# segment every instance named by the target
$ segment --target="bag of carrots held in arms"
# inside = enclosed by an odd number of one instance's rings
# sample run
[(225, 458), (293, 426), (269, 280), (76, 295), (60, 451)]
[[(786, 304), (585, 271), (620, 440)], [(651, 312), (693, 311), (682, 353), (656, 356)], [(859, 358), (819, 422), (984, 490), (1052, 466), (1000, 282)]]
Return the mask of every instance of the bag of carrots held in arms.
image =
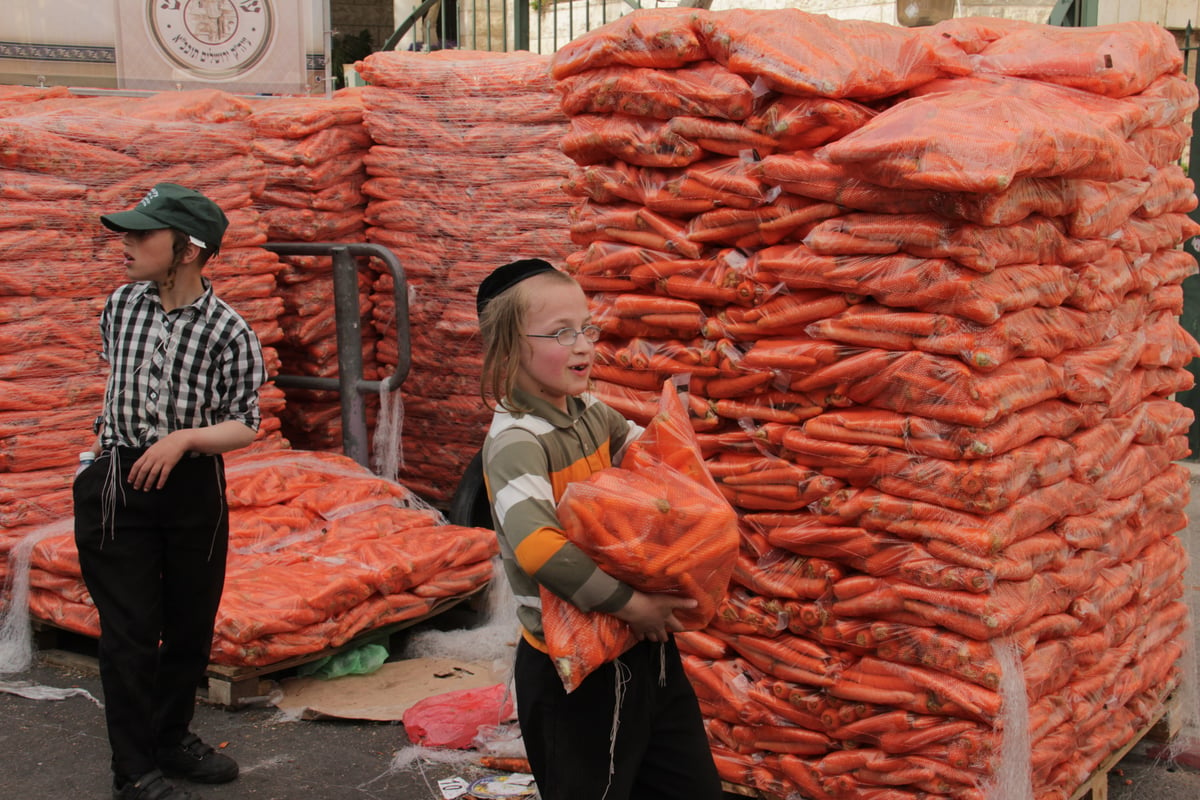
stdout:
[[(675, 593), (697, 600), (697, 607), (675, 613), (687, 630), (700, 630), (708, 624), (724, 595), (736, 560), (739, 540), (737, 514), (720, 493), (707, 470), (685, 408), (671, 381), (665, 381), (658, 413), (648, 424), (642, 436), (629, 446), (620, 467), (607, 468), (569, 486), (558, 503), (558, 514), (566, 535), (610, 575), (646, 593)], [(609, 614), (584, 612), (543, 588), (541, 592), (546, 643), (567, 692), (573, 691), (598, 666), (617, 657), (637, 643), (628, 625)]]

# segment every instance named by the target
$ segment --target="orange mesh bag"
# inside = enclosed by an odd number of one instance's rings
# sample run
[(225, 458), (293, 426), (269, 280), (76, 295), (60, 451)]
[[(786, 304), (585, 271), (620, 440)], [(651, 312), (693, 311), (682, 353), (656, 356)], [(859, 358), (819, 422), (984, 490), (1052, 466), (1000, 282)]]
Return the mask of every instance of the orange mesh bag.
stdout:
[[(557, 508), (566, 535), (610, 575), (646, 593), (675, 593), (697, 600), (696, 608), (675, 613), (688, 631), (702, 629), (712, 617), (724, 595), (736, 558), (738, 542), (737, 515), (721, 494), (707, 470), (685, 408), (670, 381), (665, 382), (658, 411), (641, 437), (629, 447), (621, 466), (606, 469), (568, 487)], [(567, 692), (574, 690), (590, 672), (634, 646), (636, 639), (625, 623), (606, 613), (585, 613), (542, 588), (541, 592), (546, 642)]]

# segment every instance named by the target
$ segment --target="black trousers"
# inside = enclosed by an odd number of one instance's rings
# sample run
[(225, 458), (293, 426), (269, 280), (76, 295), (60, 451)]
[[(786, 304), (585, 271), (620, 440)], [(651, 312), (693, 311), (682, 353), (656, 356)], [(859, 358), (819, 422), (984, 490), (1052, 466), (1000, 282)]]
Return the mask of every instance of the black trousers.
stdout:
[[(514, 673), (518, 716), (523, 742), (542, 800), (720, 800), (724, 793), (713, 761), (696, 696), (683, 668), (673, 639), (665, 644), (642, 642), (616, 660), (599, 667), (573, 691), (567, 694), (549, 656), (521, 640), (518, 645)], [(614, 736), (614, 709), (619, 713)], [(659, 682), (665, 664), (665, 684)]]
[(209, 663), (215, 618), (223, 589), (229, 532), (223, 461), (219, 456), (183, 457), (173, 470), (163, 490), (137, 491), (130, 486), (126, 475), (141, 451), (119, 447), (105, 452), (74, 481), (75, 537), (83, 578), (98, 611), (101, 631), (98, 656), (114, 775), (121, 780), (135, 778), (156, 768), (155, 750), (176, 745), (187, 733), (194, 714), (196, 692)]

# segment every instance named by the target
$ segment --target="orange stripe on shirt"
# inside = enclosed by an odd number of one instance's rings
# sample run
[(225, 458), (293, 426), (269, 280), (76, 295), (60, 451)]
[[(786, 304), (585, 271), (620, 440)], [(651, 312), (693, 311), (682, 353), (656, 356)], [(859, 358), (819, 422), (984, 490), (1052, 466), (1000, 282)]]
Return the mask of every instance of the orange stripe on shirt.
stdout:
[(589, 456), (578, 460), (560, 470), (553, 472), (549, 475), (556, 503), (562, 498), (568, 484), (576, 481), (585, 480), (596, 472), (611, 466), (611, 460), (608, 441), (601, 444), (600, 448)]
[(524, 538), (515, 550), (514, 554), (518, 564), (527, 574), (532, 576), (563, 547), (567, 540), (560, 530), (542, 526)]

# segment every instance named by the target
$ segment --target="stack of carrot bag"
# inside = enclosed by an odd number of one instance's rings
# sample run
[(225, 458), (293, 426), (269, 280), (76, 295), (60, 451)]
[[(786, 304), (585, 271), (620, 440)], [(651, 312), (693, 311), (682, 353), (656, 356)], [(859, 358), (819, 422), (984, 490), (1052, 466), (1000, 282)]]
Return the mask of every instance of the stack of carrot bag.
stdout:
[[(261, 98), (255, 102), (248, 122), (253, 131), (252, 151), (267, 168), (266, 178), (254, 194), (271, 242), (357, 243), (365, 241), (364, 212), (367, 200), (360, 190), (366, 177), (363, 159), (370, 146), (370, 137), (362, 124), (363, 106), (357, 89), (342, 89), (328, 97)], [(280, 357), (290, 374), (336, 379), (338, 374), (336, 325), (331, 256), (284, 256), (280, 257), (285, 267), (277, 277), (284, 309), (278, 320), (284, 336), (279, 345)], [(281, 421), (287, 438), (295, 448), (318, 450), (342, 449), (341, 401), (336, 392), (293, 388)], [(358, 264), (360, 332), (363, 342), (363, 376), (367, 381), (380, 378), (374, 351), (374, 330), (371, 326), (371, 286), (381, 267), (373, 263)], [(366, 397), (366, 417), (370, 430), (376, 425), (377, 398)]]
[[(316, 239), (361, 234), (361, 213), (339, 213), (350, 229), (306, 228), (303, 191), (326, 180), (317, 161), (332, 148), (341, 154), (339, 167), (362, 172), (364, 151), (353, 164), (353, 142), (365, 147), (361, 102), (352, 96), (329, 99), (245, 98), (207, 90), (129, 97), (80, 97), (64, 89), (13, 89), (0, 90), (0, 258), (0, 444), (0, 617), (9, 631), (27, 630), (26, 616), (91, 637), (99, 634), (97, 616), (81, 577), (72, 531), (71, 483), (79, 452), (93, 441), (92, 422), (101, 409), (105, 383), (98, 324), (105, 296), (125, 281), (120, 236), (100, 225), (99, 213), (132, 207), (155, 182), (172, 181), (197, 188), (219, 203), (230, 219), (220, 255), (204, 268), (216, 292), (248, 320), (263, 344), (269, 374), (302, 372), (308, 362), (281, 364), (280, 345), (297, 296), (278, 287), (287, 267), (263, 246), (269, 238)], [(263, 422), (254, 445), (226, 456), (232, 537), (227, 582), (213, 643), (214, 663), (263, 666), (343, 644), (361, 633), (425, 616), (483, 587), (490, 579), (497, 546), (492, 531), (450, 525), (407, 487), (376, 475), (342, 455), (293, 451), (282, 433), (283, 392), (270, 382), (259, 391)], [(354, 204), (353, 191), (345, 198), (313, 196), (311, 205)]]
[[(211, 662), (231, 666), (266, 666), (344, 645), (358, 635), (428, 615), (479, 590), (490, 581), (498, 545), (491, 530), (452, 525), (404, 486), (380, 477), (341, 454), (284, 450), (236, 453), (227, 457), (230, 551), (224, 592), (215, 625)], [(82, 580), (69, 519), (36, 529), (28, 553), (28, 605), (32, 615), (64, 629), (99, 637), (99, 619)]]
[(597, 393), (634, 419), (652, 418), (663, 378), (685, 380), (690, 419), (717, 487), (739, 513), (740, 547), (728, 592), (706, 630), (679, 634), (723, 778), (765, 793), (808, 798), (1070, 796), (1098, 765), (1158, 715), (1186, 677), (1178, 665), (1188, 624), (1183, 578), (1187, 557), (1175, 533), (1186, 525), (1189, 410), (1170, 398), (1193, 384), (1187, 366), (1200, 347), (1179, 325), (1183, 281), (1197, 265), (1179, 246), (1200, 229), (1186, 214), (1197, 206), (1192, 183), (1178, 165), (1198, 98), (1171, 34), (1142, 22), (1073, 30), (973, 17), (912, 30), (800, 12), (674, 9), (635, 12), (566, 44), (550, 65), (570, 128), (561, 145), (573, 160), (570, 269), (589, 292), (604, 336), (598, 346)]
[[(559, 188), (573, 164), (557, 147), (568, 123), (551, 90), (548, 57), (525, 52), (503, 53), (446, 50), (430, 53), (380, 52), (357, 63), (355, 68), (371, 85), (363, 88), (364, 124), (374, 142), (364, 160), (368, 177), (365, 183), (367, 240), (391, 249), (404, 267), (408, 286), (412, 368), (403, 388), (405, 420), (400, 477), (411, 488), (434, 503), (449, 501), (480, 445), (492, 412), (478, 399), (482, 352), (474, 303), (476, 286), (494, 267), (520, 257), (537, 256), (559, 263), (571, 249), (565, 216), (572, 201)], [(382, 366), (396, 363), (395, 306), (390, 274), (378, 278), (372, 295), (374, 323), (378, 332), (377, 358)]]

